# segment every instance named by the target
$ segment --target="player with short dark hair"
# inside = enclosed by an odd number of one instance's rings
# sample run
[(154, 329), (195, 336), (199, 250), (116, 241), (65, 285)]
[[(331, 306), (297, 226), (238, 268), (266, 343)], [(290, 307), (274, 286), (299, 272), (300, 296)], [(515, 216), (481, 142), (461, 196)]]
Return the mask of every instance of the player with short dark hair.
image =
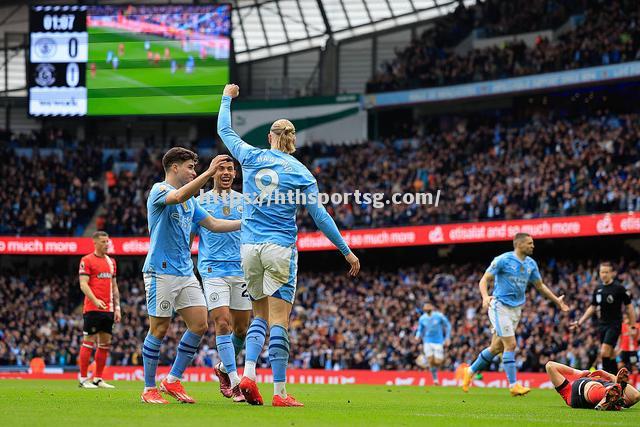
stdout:
[(568, 406), (575, 408), (603, 410), (619, 410), (623, 408), (629, 408), (640, 401), (640, 392), (629, 383), (629, 371), (623, 367), (615, 376), (604, 371), (599, 371), (577, 370), (554, 361), (549, 361), (545, 366), (546, 371), (553, 385)]
[[(194, 197), (220, 166), (230, 158), (225, 155), (216, 156), (206, 171), (196, 177), (195, 166), (199, 157), (193, 152), (179, 146), (169, 150), (163, 157), (165, 180), (154, 184), (148, 196), (147, 205), (150, 246), (142, 271), (145, 285), (147, 311), (149, 316), (149, 330), (142, 347), (145, 387), (140, 399), (145, 403), (162, 404), (169, 403), (161, 396), (160, 391), (164, 392), (184, 403), (195, 403), (194, 399), (187, 394), (180, 381), (182, 374), (197, 352), (202, 337), (208, 328), (206, 301), (199, 282), (194, 274), (189, 242), (189, 237), (192, 223), (196, 223), (214, 232), (228, 232), (240, 229), (240, 221), (230, 221), (214, 218), (205, 211)], [(167, 332), (174, 312), (178, 312), (188, 328), (178, 343), (177, 354), (168, 376), (162, 381), (158, 390), (155, 380), (162, 340)]]
[[(94, 251), (81, 259), (79, 266), (79, 279), (80, 287), (85, 296), (83, 306), (83, 340), (79, 354), (80, 376), (80, 388), (114, 388), (114, 386), (105, 382), (102, 377), (111, 344), (113, 324), (121, 321), (121, 312), (118, 288), (116, 278), (116, 261), (107, 255), (109, 244), (109, 238), (107, 233), (103, 231), (98, 231), (93, 234)], [(93, 351), (96, 347), (95, 360), (96, 368), (93, 380), (88, 378), (88, 369)]]
[(439, 385), (438, 370), (441, 366), (444, 360), (444, 347), (448, 345), (451, 333), (451, 325), (448, 319), (439, 311), (435, 307), (433, 303), (428, 302), (423, 307), (424, 313), (420, 316), (416, 333), (416, 338), (421, 339), (423, 343), (423, 347), (424, 355), (427, 360), (427, 363), (432, 375), (434, 385)]
[[(468, 391), (474, 374), (488, 368), (496, 355), (502, 353), (502, 360), (509, 384), (511, 396), (523, 396), (530, 392), (530, 388), (521, 385), (517, 380), (517, 372), (515, 354), (517, 343), (515, 335), (521, 314), (522, 306), (526, 300), (525, 293), (528, 285), (532, 284), (538, 291), (564, 312), (569, 311), (569, 307), (563, 302), (564, 296), (556, 296), (543, 282), (536, 262), (530, 257), (533, 253), (534, 247), (533, 237), (526, 233), (517, 233), (513, 240), (514, 251), (503, 253), (495, 258), (480, 280), (479, 286), (482, 297), (482, 308), (487, 310), (492, 327), (492, 338), (490, 346), (482, 351), (470, 367), (465, 369), (462, 387), (464, 392)], [(493, 295), (489, 297), (488, 288), (490, 283), (494, 283)]]
[(615, 278), (613, 266), (610, 262), (601, 262), (599, 268), (599, 275), (601, 282), (593, 292), (591, 304), (579, 320), (571, 324), (571, 329), (575, 329), (581, 326), (599, 309), (599, 317), (598, 326), (601, 344), (600, 354), (602, 361), (602, 368), (613, 375), (617, 370), (614, 350), (621, 333), (623, 318), (622, 306), (624, 306), (629, 319), (629, 323), (634, 329), (636, 322), (636, 314), (631, 302), (631, 296), (622, 284)]

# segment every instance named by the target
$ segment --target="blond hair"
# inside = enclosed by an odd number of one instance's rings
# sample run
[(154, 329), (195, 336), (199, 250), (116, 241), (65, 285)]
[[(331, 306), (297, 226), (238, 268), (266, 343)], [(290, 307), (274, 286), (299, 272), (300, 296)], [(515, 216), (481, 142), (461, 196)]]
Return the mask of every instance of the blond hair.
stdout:
[(279, 119), (273, 123), (270, 129), (270, 133), (274, 134), (276, 137), (272, 147), (288, 154), (291, 154), (295, 152), (295, 144), (296, 138), (294, 125), (289, 120), (283, 119)]

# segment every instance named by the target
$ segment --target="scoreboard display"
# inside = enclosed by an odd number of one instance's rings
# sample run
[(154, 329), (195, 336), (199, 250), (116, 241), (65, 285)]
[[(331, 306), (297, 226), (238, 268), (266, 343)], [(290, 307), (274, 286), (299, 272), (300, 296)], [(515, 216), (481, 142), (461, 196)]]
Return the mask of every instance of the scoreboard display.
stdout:
[(36, 116), (59, 115), (87, 115), (86, 67), (88, 58), (87, 6), (34, 6), (30, 12), (30, 47), (28, 75), (29, 101), (29, 113)]
[(231, 5), (126, 5), (60, 5), (32, 6), (30, 10), (30, 46), (28, 72), (29, 113), (33, 116), (72, 116), (206, 114), (217, 114), (223, 86), (228, 82), (231, 28)]

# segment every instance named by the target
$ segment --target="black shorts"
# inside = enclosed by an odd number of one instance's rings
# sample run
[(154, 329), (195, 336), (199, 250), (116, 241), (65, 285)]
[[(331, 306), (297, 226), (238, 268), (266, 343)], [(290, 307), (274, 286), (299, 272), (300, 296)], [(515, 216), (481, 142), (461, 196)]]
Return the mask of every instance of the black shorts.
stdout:
[(571, 390), (570, 405), (572, 408), (593, 409), (597, 403), (592, 403), (587, 400), (585, 390), (587, 383), (592, 382), (598, 382), (606, 387), (612, 385), (614, 383), (603, 380), (591, 378), (579, 378), (571, 383)]
[(635, 351), (623, 351), (620, 353), (621, 359), (625, 367), (631, 371), (633, 370), (633, 367), (638, 367), (638, 353)]
[(89, 311), (83, 315), (84, 324), (83, 327), (83, 335), (93, 335), (99, 332), (104, 332), (112, 334), (112, 332), (114, 321), (114, 312)]
[(603, 324), (599, 326), (600, 340), (602, 344), (607, 344), (615, 347), (619, 338), (621, 334), (621, 328), (622, 328), (621, 324), (612, 324), (614, 325), (607, 324)]

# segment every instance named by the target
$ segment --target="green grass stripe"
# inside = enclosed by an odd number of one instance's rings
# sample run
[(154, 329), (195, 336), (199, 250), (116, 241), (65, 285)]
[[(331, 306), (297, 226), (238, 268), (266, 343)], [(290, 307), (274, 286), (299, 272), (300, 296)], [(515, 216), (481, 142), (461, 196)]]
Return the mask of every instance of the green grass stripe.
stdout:
[[(171, 69), (171, 60), (165, 60), (163, 59), (157, 64), (146, 59), (138, 58), (134, 59), (119, 59), (117, 70), (124, 69)], [(228, 62), (212, 59), (200, 60), (202, 59), (195, 59), (195, 69), (202, 67), (214, 68), (219, 67), (224, 68), (228, 67)], [(105, 58), (100, 58), (100, 60), (88, 62), (95, 63), (97, 70), (107, 69), (111, 70), (113, 68), (112, 64), (106, 62)], [(179, 58), (173, 57), (177, 62), (179, 66), (179, 71), (184, 72), (186, 58)]]
[(96, 89), (88, 89), (88, 98), (127, 98), (157, 96), (177, 96), (200, 95), (220, 95), (225, 85), (208, 85), (206, 86), (170, 86), (148, 87), (124, 87)]

